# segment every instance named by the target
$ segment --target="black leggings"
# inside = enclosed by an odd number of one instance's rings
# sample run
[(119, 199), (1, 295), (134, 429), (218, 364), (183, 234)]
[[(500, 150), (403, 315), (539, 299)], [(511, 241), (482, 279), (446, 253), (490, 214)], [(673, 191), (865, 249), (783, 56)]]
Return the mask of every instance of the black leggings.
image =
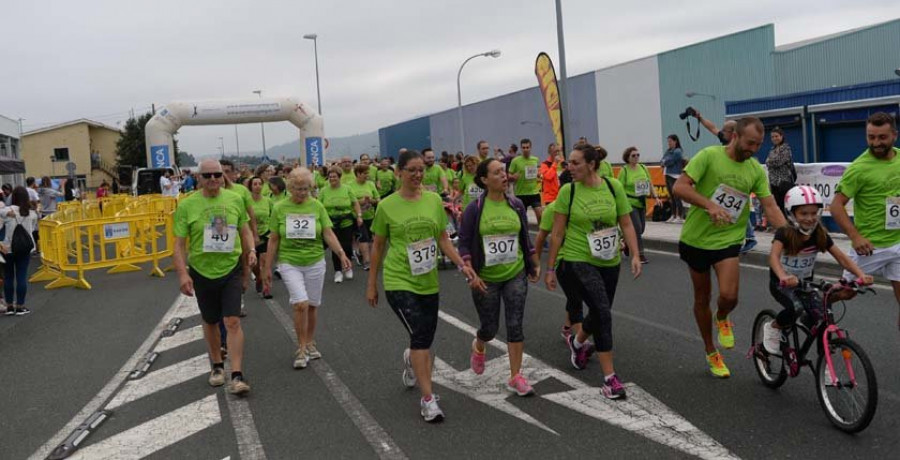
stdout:
[[(610, 267), (599, 267), (583, 262), (572, 262), (562, 261), (557, 271), (557, 279), (567, 298), (567, 306), (570, 322), (574, 324), (583, 323), (582, 330), (589, 335), (593, 335), (596, 348), (600, 352), (607, 352), (611, 350), (613, 342), (612, 338), (611, 309), (615, 294), (620, 270), (620, 266)], [(588, 305), (588, 317), (583, 317), (582, 301)]]
[(438, 321), (439, 301), (439, 294), (425, 295), (408, 291), (385, 291), (385, 296), (391, 308), (400, 319), (410, 336), (410, 350), (429, 349), (433, 342)]
[[(334, 227), (333, 230), (339, 242), (341, 247), (348, 258), (352, 256), (352, 244), (355, 231), (355, 226), (350, 226), (343, 228)], [(335, 272), (341, 271), (342, 267), (340, 257), (332, 250), (331, 256)]]
[(484, 342), (491, 341), (496, 335), (499, 328), (501, 301), (504, 309), (508, 343), (524, 342), (523, 323), (528, 284), (523, 270), (511, 279), (503, 282), (492, 282), (484, 281), (488, 291), (485, 293), (472, 289), (472, 296), (480, 321), (480, 327), (477, 333), (477, 337)]
[(778, 280), (770, 277), (769, 289), (772, 296), (784, 309), (776, 315), (776, 323), (783, 329), (789, 329), (796, 321), (801, 309), (805, 310), (807, 314), (807, 319), (812, 322), (818, 321), (821, 315), (820, 304), (821, 306), (821, 297), (816, 301), (814, 301), (816, 308), (812, 309), (798, 298), (796, 294), (797, 289), (793, 288), (781, 287)]
[(680, 199), (676, 198), (673, 192), (674, 186), (677, 179), (667, 175), (665, 178), (668, 194), (669, 192), (669, 200), (671, 204), (672, 208), (673, 215), (678, 217), (685, 218), (685, 212), (683, 203)]

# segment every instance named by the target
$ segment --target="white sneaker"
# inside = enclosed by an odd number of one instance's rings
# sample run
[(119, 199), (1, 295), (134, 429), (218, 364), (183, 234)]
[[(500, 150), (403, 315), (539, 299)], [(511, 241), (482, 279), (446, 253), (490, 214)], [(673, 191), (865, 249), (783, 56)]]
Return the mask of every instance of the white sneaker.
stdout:
[(780, 346), (782, 333), (781, 329), (775, 328), (773, 325), (774, 321), (770, 321), (763, 326), (763, 345), (766, 351), (771, 354), (780, 354)]
[(338, 271), (336, 271), (334, 275), (334, 283), (342, 283), (344, 279), (344, 276), (342, 272)]
[(309, 360), (308, 356), (303, 348), (300, 348), (295, 351), (293, 363), (293, 369), (303, 369), (307, 367)]
[(404, 368), (402, 375), (402, 379), (403, 383), (407, 388), (411, 388), (415, 387), (417, 383), (417, 379), (411, 364), (410, 355), (410, 349), (406, 348), (403, 354), (403, 358)]
[(668, 220), (664, 221), (667, 223), (674, 223), (676, 219), (676, 217), (675, 216), (671, 216)]
[(438, 405), (439, 398), (436, 394), (432, 394), (431, 400), (426, 402), (423, 397), (420, 401), (421, 413), (424, 420), (430, 423), (443, 422), (444, 414)]
[(343, 272), (344, 278), (348, 279), (346, 280), (351, 280), (354, 278), (354, 274), (352, 269), (346, 270), (348, 271)]

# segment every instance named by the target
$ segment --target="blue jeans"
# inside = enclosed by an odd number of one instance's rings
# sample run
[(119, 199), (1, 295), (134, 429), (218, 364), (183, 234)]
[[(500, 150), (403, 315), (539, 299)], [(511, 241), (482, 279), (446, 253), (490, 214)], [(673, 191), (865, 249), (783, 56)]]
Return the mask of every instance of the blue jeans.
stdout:
[(756, 213), (751, 211), (746, 230), (745, 239), (755, 239), (755, 230), (754, 228), (756, 224)]
[(27, 292), (28, 274), (28, 268), (30, 260), (30, 254), (26, 252), (23, 254), (15, 254), (11, 253), (3, 255), (6, 261), (4, 269), (4, 294), (7, 305), (13, 304), (13, 296), (15, 293), (16, 305), (23, 306), (25, 302), (25, 297)]

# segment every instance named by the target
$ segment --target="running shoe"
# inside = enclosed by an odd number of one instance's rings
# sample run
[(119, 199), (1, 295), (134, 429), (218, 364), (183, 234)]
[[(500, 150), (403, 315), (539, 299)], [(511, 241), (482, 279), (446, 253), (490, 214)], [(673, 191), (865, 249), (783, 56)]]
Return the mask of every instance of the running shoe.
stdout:
[(227, 388), (228, 393), (235, 395), (244, 395), (250, 391), (250, 387), (244, 380), (242, 376), (238, 376), (233, 378)]
[(255, 289), (257, 293), (261, 293), (263, 290), (263, 284), (261, 279), (257, 278), (255, 282)]
[(228, 353), (227, 346), (224, 345), (220, 347), (221, 352), (221, 356), (223, 360), (223, 362), (226, 358)]
[(295, 351), (293, 363), (293, 369), (303, 369), (307, 367), (309, 360), (309, 358), (306, 352), (303, 348), (300, 348)]
[(433, 423), (441, 422), (444, 418), (444, 414), (438, 405), (439, 396), (435, 394), (432, 394), (431, 400), (426, 402), (425, 398), (420, 399), (421, 415), (426, 422)]
[(310, 341), (306, 346), (306, 353), (309, 360), (320, 359), (322, 356), (318, 350), (315, 341)]
[(649, 262), (649, 261), (646, 256), (642, 254), (643, 255), (639, 255), (641, 264), (648, 264)]
[(354, 277), (354, 273), (352, 269), (346, 270), (348, 271), (343, 272), (344, 278), (348, 280), (352, 280)]
[(617, 374), (614, 374), (606, 379), (601, 387), (601, 394), (608, 399), (622, 399), (627, 398), (626, 391)]
[(11, 306), (7, 306), (4, 315), (7, 316), (13, 316), (16, 314), (16, 310), (14, 306), (10, 305)]
[(757, 241), (754, 239), (747, 239), (744, 244), (741, 248), (739, 252), (742, 254), (749, 252), (754, 248), (757, 246)]
[(25, 307), (19, 307), (15, 308), (15, 315), (18, 316), (23, 316), (31, 313), (31, 310)]
[(208, 379), (209, 385), (215, 387), (221, 386), (225, 384), (225, 372), (223, 368), (213, 368)]
[(565, 342), (568, 343), (569, 337), (572, 333), (572, 330), (570, 326), (564, 325), (561, 328), (561, 329), (560, 333)]
[(270, 289), (266, 288), (264, 288), (262, 294), (263, 298), (266, 299), (272, 299), (273, 297), (270, 291)]
[(344, 279), (344, 276), (342, 272), (340, 271), (336, 271), (334, 275), (334, 283), (342, 283)]
[(593, 344), (586, 340), (579, 349), (575, 347), (575, 334), (571, 334), (567, 342), (570, 352), (570, 360), (572, 364), (576, 369), (581, 370), (585, 369), (593, 350)]
[(370, 265), (369, 263), (365, 263), (362, 268), (363, 268), (364, 271), (369, 271), (370, 269)]
[(482, 375), (485, 369), (486, 352), (478, 352), (476, 349), (476, 340), (478, 339), (473, 339), (471, 348), (470, 363), (472, 371), (477, 375)]
[(410, 355), (410, 349), (406, 348), (403, 354), (403, 359), (404, 369), (402, 375), (402, 380), (405, 387), (412, 388), (416, 386), (417, 380), (413, 369), (411, 364)]
[(726, 318), (725, 320), (720, 320), (716, 319), (716, 323), (718, 330), (718, 341), (723, 348), (730, 349), (734, 347), (733, 323)]
[(533, 395), (534, 391), (532, 387), (520, 373), (508, 380), (507, 385), (507, 390), (516, 394), (522, 397)]
[(673, 215), (668, 219), (664, 222), (669, 223), (674, 223), (677, 219), (677, 217)]
[(282, 277), (278, 269), (276, 267), (273, 271), (273, 276), (281, 281)]
[(241, 297), (241, 304), (240, 308), (239, 317), (242, 318), (246, 317), (247, 315), (245, 308), (245, 304), (243, 294)]
[(709, 367), (710, 372), (716, 377), (721, 378), (726, 378), (730, 377), (730, 373), (729, 369), (725, 366), (724, 360), (722, 356), (718, 351), (714, 351), (714, 352), (707, 355), (707, 359)]
[(782, 332), (780, 329), (774, 327), (774, 321), (770, 321), (763, 326), (763, 346), (766, 351), (771, 354), (778, 354), (780, 351)]

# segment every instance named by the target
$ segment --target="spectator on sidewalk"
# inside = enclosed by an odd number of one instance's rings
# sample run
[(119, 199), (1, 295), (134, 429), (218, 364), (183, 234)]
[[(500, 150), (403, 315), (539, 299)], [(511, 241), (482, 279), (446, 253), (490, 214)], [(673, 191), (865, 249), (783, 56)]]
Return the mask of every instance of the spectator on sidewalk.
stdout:
[(672, 211), (672, 217), (666, 222), (673, 223), (684, 223), (685, 213), (682, 201), (674, 195), (673, 191), (676, 180), (680, 177), (684, 164), (684, 158), (679, 138), (676, 134), (672, 134), (667, 137), (668, 148), (664, 154), (661, 161), (664, 168), (664, 172), (666, 184)]
[(541, 181), (542, 204), (545, 206), (555, 201), (560, 187), (559, 178), (559, 164), (563, 161), (559, 148), (555, 142), (548, 145), (547, 158), (541, 163), (539, 173)]
[[(37, 230), (37, 211), (32, 208), (30, 197), (25, 187), (19, 186), (13, 190), (11, 205), (4, 209), (3, 218), (5, 235), (0, 249), (5, 260), (4, 273), (4, 295), (6, 306), (5, 315), (10, 316), (23, 316), (29, 314), (30, 310), (24, 306), (28, 280), (28, 268), (32, 250), (36, 247), (32, 234)], [(25, 232), (15, 232), (20, 225)]]
[(791, 147), (784, 139), (784, 131), (779, 127), (775, 127), (770, 134), (771, 141), (773, 146), (765, 160), (768, 174), (770, 189), (780, 209), (784, 212), (784, 201), (787, 191), (794, 187), (797, 177), (795, 168), (793, 163)]

